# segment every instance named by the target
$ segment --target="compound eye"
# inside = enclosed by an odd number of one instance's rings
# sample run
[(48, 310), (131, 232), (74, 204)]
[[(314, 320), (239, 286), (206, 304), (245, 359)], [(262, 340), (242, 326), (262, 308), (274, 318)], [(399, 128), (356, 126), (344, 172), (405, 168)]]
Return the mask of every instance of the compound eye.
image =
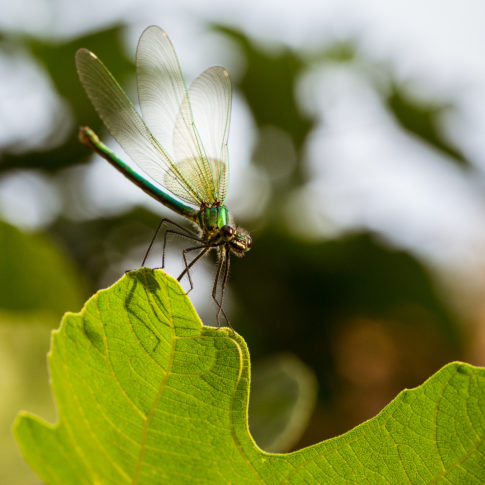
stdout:
[(223, 237), (226, 241), (232, 240), (236, 233), (236, 229), (233, 226), (229, 225), (225, 225), (221, 228), (221, 232)]
[(246, 237), (246, 247), (247, 249), (245, 250), (250, 250), (252, 246), (252, 238), (248, 235), (244, 236)]

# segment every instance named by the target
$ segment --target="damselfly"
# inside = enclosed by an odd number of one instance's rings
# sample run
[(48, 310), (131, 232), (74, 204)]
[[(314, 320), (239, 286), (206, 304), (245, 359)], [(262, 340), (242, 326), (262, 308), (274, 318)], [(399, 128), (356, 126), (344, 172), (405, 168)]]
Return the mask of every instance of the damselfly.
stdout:
[[(142, 118), (113, 76), (96, 55), (86, 49), (80, 49), (76, 54), (77, 70), (83, 86), (95, 109), (110, 133), (136, 164), (136, 169), (127, 164), (99, 140), (96, 134), (88, 127), (81, 128), (80, 139), (149, 195), (195, 224), (197, 233), (165, 218), (161, 220), (143, 260), (142, 267), (161, 228), (167, 226), (164, 234), (162, 260), (164, 268), (167, 237), (173, 233), (193, 241), (195, 245), (182, 251), (185, 269), (178, 277), (179, 282), (186, 274), (192, 290), (191, 267), (213, 248), (218, 252), (218, 263), (212, 296), (218, 307), (216, 324), (220, 325), (220, 314), (228, 321), (222, 305), (229, 272), (230, 255), (243, 256), (251, 247), (252, 241), (248, 233), (234, 224), (224, 202), (227, 194), (229, 170), (227, 146), (231, 111), (231, 85), (228, 72), (222, 67), (210, 67), (197, 77), (188, 90), (173, 46), (166, 33), (157, 26), (149, 26), (139, 38), (136, 56), (136, 68), (138, 95)], [(188, 253), (198, 252), (189, 262)]]

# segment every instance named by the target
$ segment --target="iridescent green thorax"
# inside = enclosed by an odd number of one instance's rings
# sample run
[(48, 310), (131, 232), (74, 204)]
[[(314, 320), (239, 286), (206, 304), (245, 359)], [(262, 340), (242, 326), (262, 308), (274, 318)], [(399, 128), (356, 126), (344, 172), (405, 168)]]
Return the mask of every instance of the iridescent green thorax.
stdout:
[(202, 238), (209, 247), (224, 247), (229, 252), (234, 254), (239, 257), (243, 256), (252, 247), (252, 239), (246, 231), (231, 224), (228, 210), (226, 206), (219, 202), (214, 202), (211, 207), (203, 203), (197, 216), (196, 220), (202, 232)]
[(211, 207), (202, 207), (197, 217), (197, 220), (203, 232), (208, 235), (214, 235), (218, 233), (223, 226), (229, 224), (229, 214), (228, 210), (226, 206), (221, 204), (222, 205), (215, 205)]

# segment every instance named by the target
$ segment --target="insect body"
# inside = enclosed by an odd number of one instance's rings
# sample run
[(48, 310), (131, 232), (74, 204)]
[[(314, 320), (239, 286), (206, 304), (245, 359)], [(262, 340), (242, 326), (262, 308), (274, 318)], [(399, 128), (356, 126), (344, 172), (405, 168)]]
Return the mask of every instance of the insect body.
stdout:
[[(160, 229), (167, 226), (164, 237), (162, 268), (164, 264), (167, 235), (177, 234), (193, 241), (195, 245), (182, 251), (185, 267), (178, 280), (186, 274), (193, 289), (190, 268), (213, 248), (219, 252), (219, 259), (212, 295), (218, 306), (217, 321), (219, 326), (221, 313), (228, 323), (222, 304), (229, 271), (230, 255), (243, 256), (251, 247), (252, 242), (248, 233), (232, 223), (228, 210), (224, 203), (228, 184), (228, 153), (227, 146), (231, 105), (231, 85), (227, 71), (221, 67), (212, 67), (204, 71), (187, 89), (176, 54), (166, 33), (157, 26), (151, 26), (144, 31), (139, 40), (136, 57), (138, 96), (143, 118), (138, 113), (129, 99), (112, 75), (96, 55), (86, 49), (80, 49), (76, 54), (76, 63), (79, 76), (91, 102), (111, 134), (136, 164), (136, 169), (126, 163), (100, 141), (96, 134), (88, 127), (80, 128), (80, 140), (95, 151), (148, 194), (169, 208), (193, 222), (199, 228), (197, 233), (167, 219), (162, 220), (151, 242), (142, 264), (144, 265), (149, 251)], [(187, 254), (197, 252), (190, 262)], [(220, 300), (217, 294), (220, 283)]]

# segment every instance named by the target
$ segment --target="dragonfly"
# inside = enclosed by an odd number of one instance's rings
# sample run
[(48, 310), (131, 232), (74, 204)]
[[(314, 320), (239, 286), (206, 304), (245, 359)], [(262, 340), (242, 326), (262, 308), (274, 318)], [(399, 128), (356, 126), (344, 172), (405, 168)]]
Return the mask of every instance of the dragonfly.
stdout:
[(182, 251), (185, 268), (179, 276), (178, 282), (187, 274), (191, 291), (193, 287), (190, 268), (213, 249), (217, 252), (218, 262), (211, 295), (217, 306), (217, 326), (221, 326), (221, 314), (229, 327), (229, 321), (223, 308), (224, 293), (228, 279), (231, 255), (241, 257), (252, 248), (252, 240), (248, 232), (235, 224), (225, 203), (229, 176), (228, 141), (231, 107), (231, 84), (229, 74), (223, 67), (213, 66), (204, 71), (187, 87), (175, 50), (166, 32), (157, 26), (150, 26), (144, 30), (138, 42), (136, 54), (136, 77), (140, 115), (115, 78), (95, 54), (84, 48), (78, 50), (75, 57), (78, 74), (87, 95), (107, 129), (133, 162), (134, 166), (125, 162), (103, 143), (90, 127), (80, 127), (80, 141), (106, 160), (131, 181), (156, 200), (193, 224), (189, 229), (167, 218), (163, 218), (157, 228), (142, 262), (144, 267), (149, 252), (161, 229), (165, 228), (163, 240), (162, 269), (165, 264), (165, 254), (168, 236), (178, 235), (191, 241), (193, 245)]

